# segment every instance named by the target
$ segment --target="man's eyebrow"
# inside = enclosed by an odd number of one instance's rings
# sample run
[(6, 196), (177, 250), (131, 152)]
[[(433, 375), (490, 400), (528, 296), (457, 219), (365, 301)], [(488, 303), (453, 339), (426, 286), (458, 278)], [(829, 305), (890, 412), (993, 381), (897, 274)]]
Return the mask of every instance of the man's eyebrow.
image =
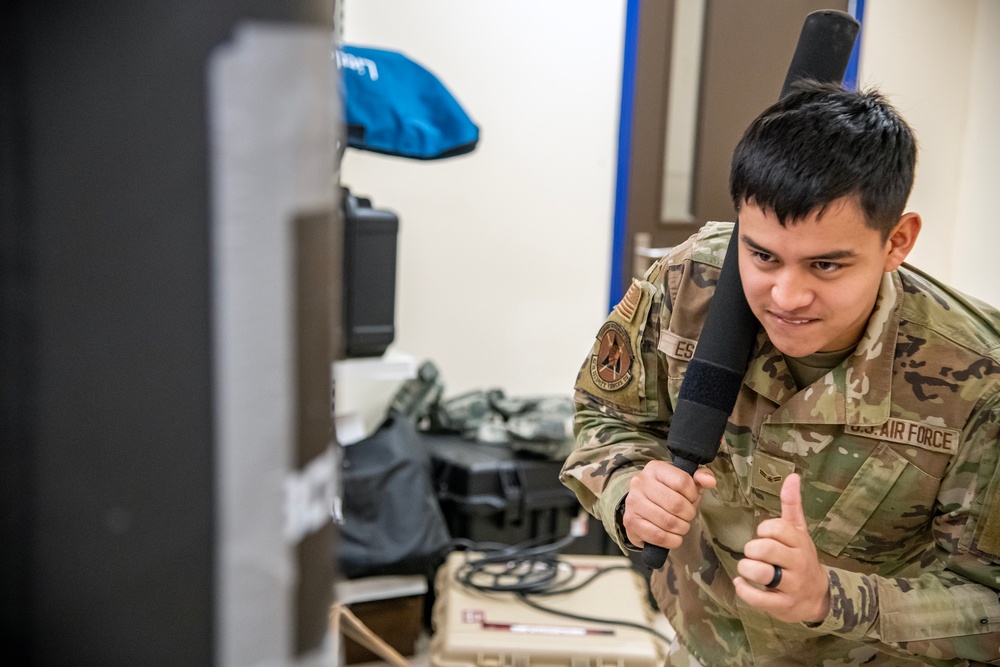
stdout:
[[(852, 250), (837, 250), (819, 255), (806, 258), (809, 261), (831, 261), (855, 257), (857, 253)], [(745, 234), (741, 234), (740, 238), (742, 242), (756, 252), (773, 256), (780, 256), (759, 244)]]
[(809, 261), (827, 261), (851, 258), (855, 257), (856, 253), (851, 250), (839, 250), (807, 258)]
[(766, 248), (757, 243), (745, 234), (741, 234), (740, 237), (741, 241), (752, 249), (763, 254), (773, 255), (774, 253)]

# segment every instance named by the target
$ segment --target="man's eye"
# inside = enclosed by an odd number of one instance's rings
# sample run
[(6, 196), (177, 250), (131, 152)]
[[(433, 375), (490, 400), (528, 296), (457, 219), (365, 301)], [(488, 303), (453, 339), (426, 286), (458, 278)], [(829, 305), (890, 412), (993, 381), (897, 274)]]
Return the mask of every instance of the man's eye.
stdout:
[(840, 264), (834, 262), (822, 261), (818, 261), (813, 265), (822, 272), (828, 273), (833, 272), (841, 268)]
[(767, 263), (773, 261), (773, 257), (769, 254), (756, 251), (750, 251), (751, 257), (755, 260), (760, 262)]

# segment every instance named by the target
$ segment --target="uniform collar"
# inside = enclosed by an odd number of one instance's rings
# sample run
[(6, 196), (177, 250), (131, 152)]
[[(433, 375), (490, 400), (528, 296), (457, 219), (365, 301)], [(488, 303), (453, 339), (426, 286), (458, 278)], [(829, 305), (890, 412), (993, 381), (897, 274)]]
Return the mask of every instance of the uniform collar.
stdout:
[(773, 423), (834, 423), (868, 426), (884, 423), (890, 416), (892, 370), (895, 353), (895, 342), (900, 320), (902, 287), (896, 271), (883, 274), (874, 308), (863, 336), (853, 354), (838, 366), (804, 390), (798, 391), (782, 355), (772, 344), (763, 329), (758, 332), (757, 345), (743, 381), (749, 388), (774, 403), (776, 408), (768, 420)]

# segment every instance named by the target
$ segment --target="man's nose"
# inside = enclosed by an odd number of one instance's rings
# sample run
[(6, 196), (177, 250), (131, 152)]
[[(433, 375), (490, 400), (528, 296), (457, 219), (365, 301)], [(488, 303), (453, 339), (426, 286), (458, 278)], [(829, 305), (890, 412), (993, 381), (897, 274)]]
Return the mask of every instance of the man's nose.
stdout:
[(794, 271), (783, 271), (777, 276), (772, 289), (772, 301), (777, 308), (787, 312), (793, 312), (810, 304), (814, 298), (814, 294), (809, 284), (808, 278)]

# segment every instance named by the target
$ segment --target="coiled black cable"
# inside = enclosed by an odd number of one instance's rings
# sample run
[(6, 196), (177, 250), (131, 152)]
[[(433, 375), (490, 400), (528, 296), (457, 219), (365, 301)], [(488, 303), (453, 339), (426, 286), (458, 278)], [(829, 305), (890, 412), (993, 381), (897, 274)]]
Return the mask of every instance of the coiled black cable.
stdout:
[(454, 546), (477, 552), (475, 556), (468, 554), (464, 563), (456, 570), (455, 578), (460, 585), (482, 592), (515, 594), (526, 605), (544, 612), (583, 622), (608, 624), (640, 630), (652, 635), (669, 646), (672, 640), (650, 626), (619, 619), (611, 619), (574, 614), (542, 605), (530, 598), (568, 594), (583, 589), (599, 577), (615, 570), (633, 570), (628, 566), (612, 566), (598, 569), (584, 580), (570, 586), (569, 582), (575, 578), (576, 570), (572, 563), (559, 557), (559, 551), (574, 541), (575, 537), (571, 535), (552, 543), (539, 543), (538, 539), (517, 545), (477, 543), (461, 539), (452, 541)]

